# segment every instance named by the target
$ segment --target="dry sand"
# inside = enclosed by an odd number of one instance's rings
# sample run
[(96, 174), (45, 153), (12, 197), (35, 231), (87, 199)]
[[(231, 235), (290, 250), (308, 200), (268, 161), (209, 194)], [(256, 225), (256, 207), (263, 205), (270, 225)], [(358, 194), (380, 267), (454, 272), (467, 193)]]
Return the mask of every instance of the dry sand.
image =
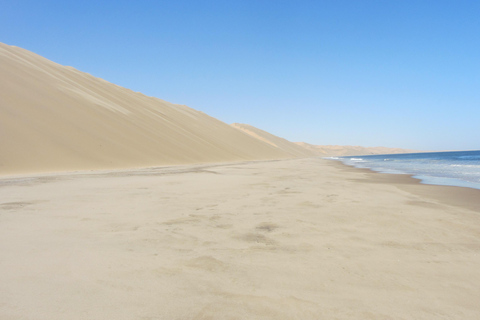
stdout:
[(345, 167), (338, 163), (319, 159), (297, 159), (293, 160), (154, 168), (138, 170), (47, 175), (0, 180), (0, 319), (337, 319), (480, 319), (480, 211), (478, 190), (421, 185), (409, 177), (383, 175)]

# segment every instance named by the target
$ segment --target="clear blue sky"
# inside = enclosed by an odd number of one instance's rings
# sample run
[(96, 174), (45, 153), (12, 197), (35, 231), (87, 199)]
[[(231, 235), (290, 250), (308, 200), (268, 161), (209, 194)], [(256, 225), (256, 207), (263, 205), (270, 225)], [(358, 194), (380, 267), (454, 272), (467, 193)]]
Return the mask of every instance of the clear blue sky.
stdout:
[(250, 124), (293, 141), (304, 141), (315, 144), (331, 144), (400, 147), (428, 150), (480, 149), (480, 1), (365, 0), (293, 1), (272, 0), (172, 1), (46, 1), (4, 0), (0, 6), (0, 41), (28, 49), (63, 65), (69, 65), (135, 91), (200, 110), (228, 123), (237, 122)]

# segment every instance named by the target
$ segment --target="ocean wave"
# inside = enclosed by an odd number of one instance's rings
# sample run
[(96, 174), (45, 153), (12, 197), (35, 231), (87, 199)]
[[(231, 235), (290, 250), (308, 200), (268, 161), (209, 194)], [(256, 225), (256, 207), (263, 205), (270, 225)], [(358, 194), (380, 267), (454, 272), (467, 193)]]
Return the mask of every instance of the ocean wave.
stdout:
[(463, 155), (465, 156), (461, 156), (455, 157), (456, 159), (465, 160), (480, 160), (480, 155)]
[(463, 164), (451, 164), (450, 167), (456, 167), (471, 168), (480, 168), (480, 163), (479, 165), (475, 165), (467, 164), (469, 165)]
[(367, 168), (378, 172), (394, 174), (407, 174), (424, 177), (435, 184), (463, 186), (480, 189), (480, 151), (466, 153), (465, 152), (454, 154), (447, 152), (441, 153), (406, 155), (377, 155), (355, 156), (347, 156), (339, 157), (344, 163), (359, 168)]

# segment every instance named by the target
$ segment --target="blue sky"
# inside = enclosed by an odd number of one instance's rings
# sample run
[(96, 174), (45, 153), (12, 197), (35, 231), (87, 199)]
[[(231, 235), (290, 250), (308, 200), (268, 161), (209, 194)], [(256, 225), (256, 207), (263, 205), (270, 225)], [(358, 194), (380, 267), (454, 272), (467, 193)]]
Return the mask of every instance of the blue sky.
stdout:
[(200, 110), (228, 123), (247, 123), (293, 141), (304, 141), (315, 144), (331, 144), (400, 147), (424, 150), (447, 150), (480, 149), (480, 1), (444, 0), (422, 1), (367, 0), (291, 1), (258, 0), (188, 1), (16, 1), (2, 1), (0, 13), (0, 42), (25, 48), (63, 65), (69, 65), (135, 91)]

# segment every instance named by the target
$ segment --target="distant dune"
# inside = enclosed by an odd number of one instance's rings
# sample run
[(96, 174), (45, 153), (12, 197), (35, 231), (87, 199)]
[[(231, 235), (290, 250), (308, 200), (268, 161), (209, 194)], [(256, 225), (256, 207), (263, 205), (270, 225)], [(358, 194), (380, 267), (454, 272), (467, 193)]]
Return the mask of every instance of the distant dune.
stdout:
[(342, 146), (320, 145), (314, 145), (303, 142), (291, 142), (283, 138), (279, 137), (250, 125), (234, 123), (232, 126), (247, 133), (256, 138), (282, 150), (283, 151), (295, 156), (298, 157), (325, 156), (323, 157), (332, 156), (366, 155), (375, 154), (388, 154), (401, 153), (418, 152), (420, 151), (405, 149), (381, 147)]
[(60, 65), (26, 50), (0, 43), (0, 174), (9, 174), (54, 171), (140, 167), (160, 165), (247, 160), (289, 158), (295, 156), (253, 137), (203, 113), (182, 105), (178, 105), (131, 91), (70, 67)]
[(314, 145), (303, 142), (297, 142), (295, 143), (319, 155), (324, 156), (339, 156), (362, 155), (385, 154), (408, 153), (421, 152), (416, 150), (396, 148), (380, 147), (373, 147), (351, 146), (325, 145)]

